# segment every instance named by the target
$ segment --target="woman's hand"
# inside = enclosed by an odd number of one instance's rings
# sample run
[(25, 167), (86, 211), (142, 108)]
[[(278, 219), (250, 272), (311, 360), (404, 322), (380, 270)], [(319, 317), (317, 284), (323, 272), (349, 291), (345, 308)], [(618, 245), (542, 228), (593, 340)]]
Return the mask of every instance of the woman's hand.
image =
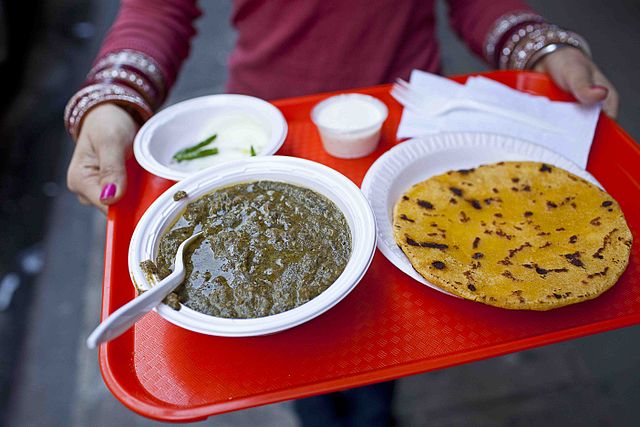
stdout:
[(535, 71), (544, 72), (550, 75), (557, 85), (572, 94), (581, 104), (590, 105), (603, 101), (603, 110), (610, 116), (615, 118), (618, 112), (619, 96), (614, 87), (593, 62), (580, 50), (570, 47), (557, 50), (544, 58), (534, 67)]
[(93, 204), (106, 214), (107, 206), (118, 201), (124, 193), (126, 186), (126, 178), (125, 159), (130, 156), (132, 143), (138, 126), (129, 114), (121, 108), (113, 104), (103, 104), (96, 107), (85, 116), (76, 146), (68, 169), (67, 180), (68, 188), (77, 195), (80, 202), (87, 205)]

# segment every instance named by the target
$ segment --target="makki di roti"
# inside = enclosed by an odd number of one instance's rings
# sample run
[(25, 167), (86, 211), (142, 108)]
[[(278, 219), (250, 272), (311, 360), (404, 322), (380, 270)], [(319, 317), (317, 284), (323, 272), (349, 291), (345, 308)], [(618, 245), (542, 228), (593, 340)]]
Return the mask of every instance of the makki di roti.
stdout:
[(467, 170), (451, 171), (416, 184), (408, 190), (397, 203), (394, 210), (394, 233), (396, 241), (418, 272), (431, 283), (455, 295), (494, 306), (512, 309), (547, 310), (595, 298), (614, 285), (627, 266), (633, 238), (618, 203), (608, 194), (594, 185), (560, 168), (537, 162), (502, 162)]

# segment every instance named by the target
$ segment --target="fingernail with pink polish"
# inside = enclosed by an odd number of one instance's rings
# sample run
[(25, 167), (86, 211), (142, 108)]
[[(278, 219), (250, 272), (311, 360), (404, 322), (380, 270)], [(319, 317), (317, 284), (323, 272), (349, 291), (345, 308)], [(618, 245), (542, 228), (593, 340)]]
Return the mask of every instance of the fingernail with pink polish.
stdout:
[(600, 85), (591, 85), (590, 88), (596, 90), (603, 90), (607, 92), (608, 92), (608, 88), (604, 86)]
[(117, 187), (114, 183), (109, 183), (104, 186), (100, 195), (100, 200), (107, 200), (112, 198), (115, 196)]

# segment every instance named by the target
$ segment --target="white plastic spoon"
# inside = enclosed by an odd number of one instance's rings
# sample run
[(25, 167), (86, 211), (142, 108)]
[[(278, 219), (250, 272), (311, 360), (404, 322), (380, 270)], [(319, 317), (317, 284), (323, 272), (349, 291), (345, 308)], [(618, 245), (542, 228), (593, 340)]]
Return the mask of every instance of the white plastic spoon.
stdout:
[(185, 273), (183, 259), (183, 252), (186, 247), (203, 234), (199, 232), (186, 239), (178, 248), (175, 259), (173, 272), (168, 276), (150, 289), (132, 300), (118, 309), (106, 319), (91, 333), (86, 342), (87, 346), (92, 349), (105, 342), (107, 342), (117, 337), (126, 331), (147, 313), (155, 307), (180, 284), (184, 279)]

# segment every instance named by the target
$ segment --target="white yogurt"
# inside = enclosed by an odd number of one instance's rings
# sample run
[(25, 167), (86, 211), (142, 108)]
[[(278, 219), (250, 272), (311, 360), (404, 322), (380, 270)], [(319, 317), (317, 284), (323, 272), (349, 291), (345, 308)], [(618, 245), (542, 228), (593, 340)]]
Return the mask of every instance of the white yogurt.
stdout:
[(385, 104), (371, 96), (359, 94), (345, 94), (328, 98), (315, 106), (312, 112), (312, 120), (318, 128), (325, 150), (331, 155), (341, 158), (351, 158), (364, 157), (376, 149), (380, 136), (381, 127), (388, 114), (388, 110)]
[(269, 130), (261, 123), (250, 115), (242, 112), (231, 112), (224, 114), (217, 115), (206, 123), (198, 134), (199, 138), (191, 144), (185, 144), (184, 148), (190, 146), (215, 134), (217, 135), (216, 139), (204, 148), (215, 148), (219, 150), (218, 154), (186, 161), (179, 162), (173, 161), (171, 166), (178, 170), (189, 172), (201, 170), (221, 162), (225, 161), (251, 157), (251, 146), (258, 155), (268, 145), (270, 137)]

